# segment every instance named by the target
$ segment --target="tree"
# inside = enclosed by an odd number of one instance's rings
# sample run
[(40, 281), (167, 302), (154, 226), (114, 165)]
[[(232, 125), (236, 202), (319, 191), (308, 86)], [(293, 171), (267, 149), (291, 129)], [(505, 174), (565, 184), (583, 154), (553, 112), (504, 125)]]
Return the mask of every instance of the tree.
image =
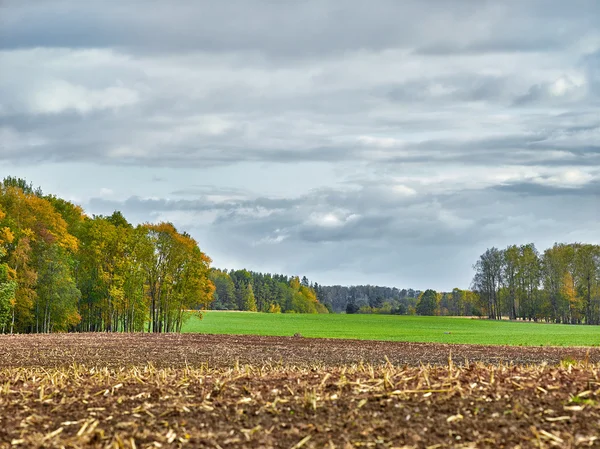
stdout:
[(43, 291), (43, 286), (38, 280), (39, 272), (47, 272), (53, 268), (47, 265), (58, 262), (44, 255), (49, 254), (57, 254), (60, 258), (60, 263), (64, 264), (71, 270), (74, 255), (78, 249), (79, 240), (68, 232), (68, 225), (50, 201), (43, 197), (40, 189), (35, 190), (23, 181), (7, 177), (0, 186), (0, 203), (4, 216), (4, 228), (8, 228), (11, 234), (11, 242), (7, 247), (7, 255), (6, 262), (14, 275), (17, 286), (11, 308), (11, 320), (10, 331), (24, 332), (38, 330), (40, 302), (39, 293)]
[(483, 298), (487, 301), (487, 305), (488, 315), (490, 319), (501, 319), (501, 311), (499, 307), (498, 294), (502, 279), (503, 261), (503, 252), (493, 247), (480, 256), (480, 258), (474, 266), (476, 272), (472, 284), (472, 288)]
[(281, 308), (278, 304), (274, 303), (271, 303), (268, 310), (268, 313), (281, 313)]
[(214, 286), (209, 278), (209, 272), (210, 258), (200, 251), (195, 240), (186, 234), (179, 234), (172, 223), (160, 223), (155, 225), (147, 223), (141, 227), (146, 231), (146, 240), (141, 244), (140, 255), (146, 276), (146, 282), (150, 299), (150, 322), (149, 327), (152, 332), (171, 332), (181, 328), (185, 310), (198, 306), (207, 307), (213, 299)]
[(520, 256), (518, 260), (518, 269), (517, 273), (518, 279), (518, 293), (520, 297), (520, 314), (522, 319), (537, 320), (539, 317), (539, 313), (541, 309), (539, 290), (541, 279), (541, 263), (539, 255), (534, 244), (530, 243), (519, 247)]
[(11, 312), (17, 285), (15, 281), (9, 279), (8, 274), (8, 265), (4, 264), (0, 264), (0, 332), (4, 333), (10, 324)]
[(356, 304), (354, 300), (350, 300), (347, 304), (346, 311), (347, 314), (354, 314), (358, 312), (360, 307)]
[(577, 279), (580, 290), (584, 299), (585, 309), (585, 320), (586, 324), (600, 324), (600, 319), (598, 311), (598, 305), (594, 301), (598, 288), (598, 279), (600, 267), (600, 247), (588, 244), (584, 244), (576, 246), (575, 260), (575, 264), (577, 272)]
[(199, 248), (196, 241), (185, 233), (179, 233), (170, 223), (132, 227), (119, 211), (109, 216), (87, 217), (79, 206), (52, 195), (46, 195), (22, 179), (6, 178), (0, 185), (0, 332), (45, 332), (71, 330), (88, 331), (140, 331), (149, 320), (151, 330), (158, 332), (179, 330), (189, 308), (206, 308), (212, 300), (214, 287), (209, 278), (210, 259)]
[(380, 308), (382, 307), (384, 303), (384, 299), (382, 296), (378, 295), (374, 296), (369, 299), (369, 306), (373, 308)]
[(248, 284), (244, 287), (243, 300), (243, 310), (254, 312), (258, 311), (257, 310), (256, 302), (252, 286), (252, 284)]
[[(14, 305), (14, 301), (17, 285), (13, 278), (15, 273), (10, 270), (10, 268), (7, 263), (0, 263), (0, 332), (4, 333), (9, 325), (11, 316), (11, 311)], [(0, 261), (6, 256), (7, 252), (4, 245), (12, 241), (12, 234), (8, 228), (0, 229)], [(5, 216), (0, 208), (0, 222)]]
[[(15, 296), (16, 292), (17, 284), (14, 278), (14, 271), (11, 270), (8, 264), (4, 262), (0, 262), (0, 328), (0, 332), (4, 333), (9, 325), (11, 316), (11, 312), (14, 307)], [(0, 229), (0, 261), (7, 255), (6, 245), (11, 244), (15, 237), (8, 227), (4, 227)], [(0, 207), (0, 224), (7, 217)]]
[(47, 333), (57, 331), (68, 331), (78, 324), (81, 318), (77, 309), (77, 303), (80, 297), (80, 293), (70, 272), (67, 257), (58, 246), (50, 246), (39, 256), (45, 259), (44, 263), (40, 263), (40, 269), (38, 277), (37, 298), (35, 310), (35, 331)]
[(236, 299), (235, 286), (227, 271), (223, 271), (216, 269), (211, 270), (210, 278), (215, 286), (215, 292), (213, 308), (224, 310), (234, 310), (237, 308)]
[(515, 245), (510, 245), (503, 251), (502, 284), (506, 293), (506, 299), (509, 318), (512, 320), (516, 319), (518, 315), (517, 297), (518, 283), (518, 273), (520, 254), (519, 248)]
[(552, 248), (545, 250), (542, 257), (542, 271), (543, 275), (542, 280), (544, 287), (546, 297), (550, 307), (552, 321), (565, 323), (570, 322), (569, 301), (565, 282), (570, 282), (568, 278), (568, 270), (569, 260), (568, 253), (564, 245), (555, 244)]
[(454, 288), (451, 294), (452, 298), (452, 314), (456, 316), (467, 315), (471, 315), (471, 310), (466, 306), (468, 306), (466, 298), (467, 296), (466, 291), (462, 290), (458, 288)]
[(438, 295), (436, 291), (429, 289), (420, 295), (416, 308), (416, 313), (419, 315), (431, 316), (435, 315), (437, 310), (438, 304)]

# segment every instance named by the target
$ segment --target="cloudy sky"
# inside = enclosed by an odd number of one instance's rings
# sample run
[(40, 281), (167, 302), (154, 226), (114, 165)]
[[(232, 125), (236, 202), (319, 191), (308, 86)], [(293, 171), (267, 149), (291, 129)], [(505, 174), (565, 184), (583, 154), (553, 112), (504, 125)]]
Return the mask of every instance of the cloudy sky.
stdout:
[(218, 266), (303, 275), (322, 284), (379, 284), (402, 287), (447, 289), (469, 286), (474, 261), (487, 247), (534, 242), (541, 250), (557, 241), (600, 241), (600, 4), (597, 0), (483, 1), (438, 0), (368, 1), (357, 0), (95, 1), (0, 1), (0, 176), (19, 176), (82, 205), (89, 214), (107, 214), (118, 208), (133, 222), (166, 220), (191, 233)]

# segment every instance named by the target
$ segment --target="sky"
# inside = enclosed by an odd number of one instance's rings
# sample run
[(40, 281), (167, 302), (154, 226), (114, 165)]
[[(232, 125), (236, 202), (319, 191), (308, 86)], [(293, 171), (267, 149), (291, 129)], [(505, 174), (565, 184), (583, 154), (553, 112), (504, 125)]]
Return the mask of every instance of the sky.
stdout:
[(469, 288), (477, 258), (486, 248), (533, 242), (541, 252), (555, 242), (600, 242), (600, 2), (593, 0), (486, 1), (482, 0), (346, 0), (106, 1), (1, 0), (0, 5), (0, 176), (20, 176), (49, 192), (81, 204), (87, 214), (108, 214), (120, 209), (132, 223), (168, 221), (192, 235), (217, 267), (302, 275), (321, 284), (373, 284), (420, 289)]

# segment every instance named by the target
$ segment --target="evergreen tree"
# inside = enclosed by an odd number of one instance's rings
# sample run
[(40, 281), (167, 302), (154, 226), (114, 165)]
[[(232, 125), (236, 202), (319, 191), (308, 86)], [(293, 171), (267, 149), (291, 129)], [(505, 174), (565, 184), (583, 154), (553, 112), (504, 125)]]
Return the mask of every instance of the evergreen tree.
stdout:
[(438, 294), (433, 290), (429, 289), (420, 295), (416, 308), (417, 314), (422, 315), (432, 316), (436, 314), (437, 309), (438, 305)]

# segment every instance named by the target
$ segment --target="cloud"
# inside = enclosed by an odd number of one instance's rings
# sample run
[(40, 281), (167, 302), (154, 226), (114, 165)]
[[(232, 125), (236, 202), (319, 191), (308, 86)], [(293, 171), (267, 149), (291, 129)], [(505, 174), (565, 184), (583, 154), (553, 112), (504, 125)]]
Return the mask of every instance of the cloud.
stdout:
[[(216, 261), (253, 258), (257, 270), (298, 272), (302, 269), (317, 279), (325, 272), (339, 280), (347, 272), (345, 283), (368, 283), (371, 275), (389, 277), (399, 285), (402, 280), (410, 279), (413, 287), (429, 286), (431, 270), (437, 270), (442, 284), (467, 286), (470, 278), (470, 267), (480, 252), (492, 243), (497, 246), (534, 241), (542, 248), (564, 238), (593, 238), (598, 216), (599, 185), (597, 180), (560, 187), (533, 181), (499, 182), (490, 187), (460, 188), (451, 193), (431, 185), (410, 198), (384, 195), (387, 180), (378, 185), (356, 185), (351, 189), (344, 188), (315, 190), (300, 196), (283, 200), (261, 197), (232, 200), (224, 198), (216, 201), (182, 199), (169, 201), (153, 199), (131, 198), (123, 202), (94, 199), (89, 204), (95, 209), (103, 205), (109, 209), (122, 209), (128, 216), (135, 215), (173, 218), (206, 236), (204, 241)], [(553, 201), (543, 200), (551, 196)]]
[(67, 111), (74, 110), (80, 113), (86, 113), (94, 110), (115, 109), (135, 104), (139, 98), (137, 92), (129, 89), (115, 86), (109, 87), (99, 90), (93, 90), (80, 86), (74, 85), (61, 81), (57, 81), (40, 89), (33, 97), (30, 105), (32, 113), (59, 113)]
[(0, 174), (62, 172), (66, 176), (48, 178), (45, 191), (81, 191), (86, 210), (99, 214), (122, 208), (134, 221), (173, 220), (193, 233), (217, 263), (296, 273), (300, 270), (344, 282), (405, 282), (415, 287), (468, 285), (471, 264), (484, 247), (540, 239), (539, 244), (572, 238), (593, 240), (597, 221), (600, 154), (600, 50), (599, 3), (594, 1), (537, 0), (506, 5), (500, 2), (416, 1), (337, 2), (332, 0), (293, 2), (187, 2), (175, 5), (134, 0), (115, 3), (60, 0), (37, 3), (4, 0), (0, 9)]
[(100, 197), (109, 197), (113, 195), (114, 193), (114, 191), (113, 190), (109, 188), (104, 187), (100, 189), (99, 193)]
[[(595, 205), (593, 202), (600, 200), (600, 181), (596, 180), (577, 188), (573, 186), (547, 183), (543, 182), (522, 182), (496, 186), (494, 189), (511, 192), (526, 196), (549, 197), (554, 197), (558, 196), (565, 197), (570, 197), (582, 203), (591, 201), (592, 210), (596, 209), (596, 213), (599, 213), (597, 203)], [(582, 198), (587, 198), (584, 202)]]

